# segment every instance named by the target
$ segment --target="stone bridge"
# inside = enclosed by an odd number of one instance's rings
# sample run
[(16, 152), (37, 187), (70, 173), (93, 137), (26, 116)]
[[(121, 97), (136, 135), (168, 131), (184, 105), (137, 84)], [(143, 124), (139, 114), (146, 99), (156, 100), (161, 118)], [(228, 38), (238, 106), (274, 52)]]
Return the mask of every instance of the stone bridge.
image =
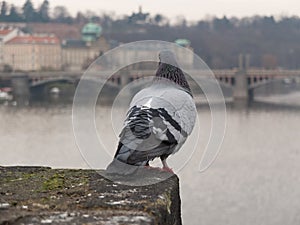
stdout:
[[(21, 96), (30, 96), (30, 91), (32, 88), (45, 86), (54, 82), (71, 83), (75, 85), (82, 79), (94, 82), (104, 83), (109, 87), (120, 90), (123, 87), (132, 81), (152, 76), (155, 74), (155, 70), (123, 70), (115, 72), (113, 71), (100, 71), (90, 72), (82, 76), (85, 72), (65, 72), (61, 71), (49, 72), (10, 73), (0, 73), (0, 81), (9, 81), (13, 90), (14, 97)], [(247, 70), (239, 69), (235, 69), (231, 70), (216, 70), (212, 71), (190, 70), (185, 72), (193, 77), (193, 79), (208, 80), (213, 78), (212, 74), (213, 72), (215, 78), (218, 80), (220, 85), (232, 89), (234, 100), (239, 100), (248, 101), (253, 99), (253, 91), (254, 89), (272, 82), (279, 82), (286, 79), (300, 79), (300, 70), (257, 70), (251, 69)]]
[(253, 69), (249, 70), (222, 70), (214, 71), (215, 77), (218, 79), (221, 86), (232, 88), (233, 92), (233, 96), (235, 100), (245, 100), (249, 101), (253, 100), (254, 96), (254, 90), (262, 86), (275, 82), (281, 82), (287, 80), (285, 79), (292, 80), (300, 80), (300, 70), (256, 70)]

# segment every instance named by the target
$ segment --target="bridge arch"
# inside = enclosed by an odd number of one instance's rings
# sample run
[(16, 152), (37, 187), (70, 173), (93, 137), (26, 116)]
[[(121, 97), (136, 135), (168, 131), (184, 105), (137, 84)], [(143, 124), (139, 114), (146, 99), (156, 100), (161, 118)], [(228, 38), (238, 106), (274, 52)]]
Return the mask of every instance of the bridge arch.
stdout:
[(52, 83), (67, 83), (74, 84), (75, 82), (75, 80), (70, 78), (51, 78), (51, 79), (35, 80), (31, 80), (30, 84), (30, 88), (36, 88), (34, 87), (44, 86), (48, 85)]

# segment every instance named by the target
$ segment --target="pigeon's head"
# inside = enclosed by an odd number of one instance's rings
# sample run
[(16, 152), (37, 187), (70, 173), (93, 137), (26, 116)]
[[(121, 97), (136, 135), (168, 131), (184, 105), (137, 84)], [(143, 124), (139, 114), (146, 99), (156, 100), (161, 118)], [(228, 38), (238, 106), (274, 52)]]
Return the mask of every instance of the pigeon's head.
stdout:
[(171, 65), (177, 67), (179, 67), (177, 62), (175, 54), (172, 51), (166, 50), (159, 52), (159, 56), (160, 64), (163, 63)]
[(158, 82), (162, 78), (167, 79), (177, 84), (183, 88), (191, 95), (192, 95), (192, 93), (189, 85), (182, 70), (180, 69), (178, 64), (176, 58), (175, 54), (171, 51), (167, 50), (164, 50), (159, 53), (159, 60), (160, 60), (156, 74), (155, 78)]

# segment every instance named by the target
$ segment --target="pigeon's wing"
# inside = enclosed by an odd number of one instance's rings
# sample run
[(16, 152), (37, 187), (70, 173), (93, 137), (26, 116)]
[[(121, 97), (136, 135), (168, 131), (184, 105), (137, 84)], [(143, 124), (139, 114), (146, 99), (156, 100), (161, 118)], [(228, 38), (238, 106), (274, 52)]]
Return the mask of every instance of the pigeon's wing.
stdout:
[(196, 107), (194, 101), (191, 96), (187, 95), (186, 95), (182, 97), (184, 99), (183, 103), (180, 108), (176, 111), (174, 116), (174, 120), (178, 121), (179, 125), (180, 125), (181, 131), (180, 133), (177, 133), (176, 137), (178, 141), (178, 144), (175, 149), (173, 153), (175, 153), (180, 149), (187, 139), (188, 137), (191, 133), (194, 127), (197, 115), (197, 112)]
[[(143, 90), (136, 94), (131, 103), (131, 107), (138, 105), (148, 105), (149, 99), (153, 99), (150, 104), (152, 108), (161, 108), (166, 110), (169, 117), (176, 121), (180, 126), (188, 135), (192, 132), (195, 122), (197, 113), (195, 103), (191, 95), (189, 94), (177, 85), (173, 85), (168, 82), (162, 82), (162, 83), (149, 87)], [(175, 128), (178, 126), (174, 123), (173, 126)]]
[(190, 95), (186, 94), (182, 95), (184, 96), (181, 96), (183, 104), (182, 102), (182, 105), (177, 110), (174, 117), (176, 120), (180, 121), (181, 128), (186, 132), (187, 136), (190, 135), (194, 127), (197, 115), (197, 112), (194, 100), (193, 99)]
[(157, 157), (171, 154), (177, 142), (170, 130), (169, 124), (166, 120), (167, 116), (167, 112), (163, 109), (159, 109), (151, 108), (143, 106), (133, 106), (129, 112), (125, 121), (125, 125), (120, 135), (119, 146), (115, 158), (132, 165), (136, 165), (147, 162)]
[[(193, 129), (196, 119), (197, 112), (195, 104), (192, 96), (183, 90), (178, 88), (178, 86), (164, 86), (161, 84), (158, 86), (162, 88), (149, 88), (144, 91), (141, 91), (133, 100), (133, 104), (147, 105), (149, 101), (148, 99), (152, 98), (151, 107), (159, 110), (164, 119), (164, 123), (167, 125), (168, 129), (173, 136), (177, 143), (174, 153), (180, 149), (180, 148), (185, 142), (187, 138), (191, 133)], [(157, 96), (152, 97), (155, 94)]]
[(193, 98), (187, 93), (183, 91), (177, 91), (176, 94), (175, 94), (171, 92), (167, 93), (168, 96), (166, 97), (172, 104), (176, 110), (173, 112), (171, 117), (173, 122), (172, 121), (170, 130), (177, 142), (177, 144), (173, 152), (174, 153), (175, 153), (180, 149), (187, 139), (188, 137), (191, 133), (194, 127), (196, 119), (197, 113), (196, 107)]

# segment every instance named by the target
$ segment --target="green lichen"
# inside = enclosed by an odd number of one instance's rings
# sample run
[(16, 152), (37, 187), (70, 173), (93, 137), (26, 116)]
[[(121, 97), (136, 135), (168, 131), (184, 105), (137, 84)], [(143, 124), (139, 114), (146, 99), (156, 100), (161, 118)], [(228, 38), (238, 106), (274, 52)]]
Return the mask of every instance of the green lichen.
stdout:
[(168, 191), (158, 198), (155, 204), (160, 205), (165, 205), (168, 213), (171, 214), (171, 203), (172, 205), (171, 195), (170, 191)]
[(31, 179), (35, 177), (35, 174), (31, 173), (17, 173), (13, 174), (10, 172), (11, 173), (7, 173), (6, 177), (3, 178), (3, 181), (4, 183), (15, 182)]
[(62, 188), (64, 187), (64, 180), (65, 178), (63, 174), (57, 174), (57, 173), (52, 176), (52, 177), (47, 180), (43, 182), (42, 186), (42, 190), (46, 191), (51, 190)]
[(41, 199), (41, 203), (43, 204), (47, 204), (52, 201), (51, 200), (49, 197), (44, 197), (42, 198)]
[(36, 175), (32, 173), (23, 173), (22, 175), (22, 179), (26, 180), (29, 179), (34, 178)]
[(164, 193), (164, 197), (166, 201), (167, 210), (170, 215), (171, 213), (171, 203), (172, 205), (171, 194), (169, 190), (168, 192)]

